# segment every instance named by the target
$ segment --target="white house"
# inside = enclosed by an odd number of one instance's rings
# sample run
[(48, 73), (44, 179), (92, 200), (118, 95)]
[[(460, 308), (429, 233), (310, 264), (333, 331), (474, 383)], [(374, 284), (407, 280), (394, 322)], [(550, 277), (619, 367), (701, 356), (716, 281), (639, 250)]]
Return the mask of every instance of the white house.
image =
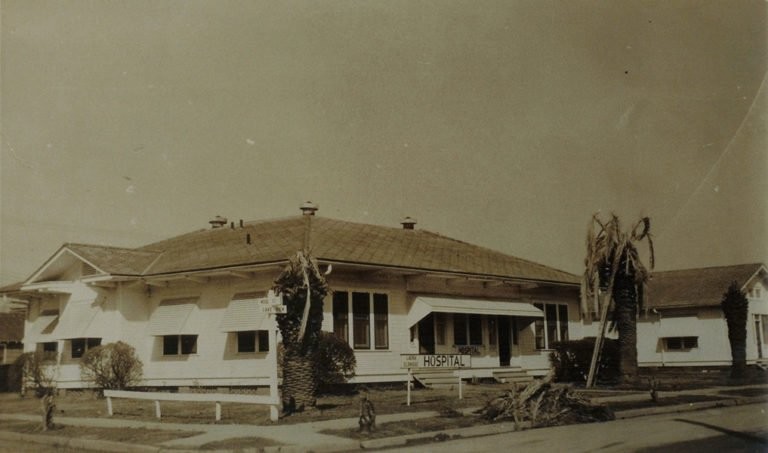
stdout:
[(748, 295), (749, 309), (747, 332), (747, 363), (763, 362), (768, 353), (768, 272), (762, 263), (728, 266), (679, 270), (654, 273), (648, 288), (648, 310), (638, 321), (638, 362), (642, 366), (722, 366), (731, 364), (731, 354), (726, 321), (720, 306), (723, 295), (733, 281)]
[(578, 306), (578, 278), (571, 274), (413, 227), (416, 223), (407, 217), (398, 228), (355, 223), (315, 216), (316, 207), (304, 205), (303, 215), (275, 220), (229, 223), (219, 217), (210, 222), (212, 227), (133, 249), (66, 243), (23, 284), (21, 297), (29, 301), (24, 336), (25, 351), (42, 350), (59, 363), (59, 387), (66, 388), (84, 387), (78, 364), (85, 351), (97, 345), (121, 340), (134, 346), (144, 365), (144, 386), (247, 386), (268, 384), (266, 353), (272, 347), (265, 332), (275, 323), (254, 306), (253, 298), (265, 295), (291, 255), (308, 246), (323, 270), (331, 268), (328, 280), (332, 291), (325, 300), (323, 328), (347, 340), (357, 353), (357, 382), (405, 381), (407, 372), (401, 368), (401, 353), (471, 353), (471, 376), (490, 377), (506, 371), (541, 374), (549, 368), (548, 348), (556, 340), (582, 337)]

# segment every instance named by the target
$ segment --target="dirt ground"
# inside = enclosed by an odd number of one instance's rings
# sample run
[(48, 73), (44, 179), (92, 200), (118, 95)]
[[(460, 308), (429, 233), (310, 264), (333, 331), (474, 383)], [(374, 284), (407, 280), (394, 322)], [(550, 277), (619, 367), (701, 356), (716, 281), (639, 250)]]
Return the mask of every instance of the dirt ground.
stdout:
[[(367, 390), (378, 414), (434, 410), (441, 411), (483, 406), (486, 402), (511, 388), (511, 384), (467, 384), (463, 386), (463, 400), (458, 400), (458, 389), (416, 389), (412, 391), (412, 406), (406, 406), (406, 388), (372, 388)], [(318, 400), (317, 408), (281, 419), (279, 424), (288, 424), (359, 416), (359, 394), (323, 395)], [(215, 403), (171, 402), (161, 402), (162, 422), (214, 424)], [(73, 393), (57, 398), (56, 415), (76, 417), (107, 417), (106, 400), (88, 393), (78, 394)], [(267, 406), (230, 403), (222, 403), (222, 424), (270, 424)], [(113, 399), (114, 418), (149, 421), (156, 421), (153, 401), (146, 401), (123, 399)], [(16, 394), (1, 394), (0, 399), (0, 413), (15, 413), (40, 414), (40, 402), (32, 396), (20, 397)]]

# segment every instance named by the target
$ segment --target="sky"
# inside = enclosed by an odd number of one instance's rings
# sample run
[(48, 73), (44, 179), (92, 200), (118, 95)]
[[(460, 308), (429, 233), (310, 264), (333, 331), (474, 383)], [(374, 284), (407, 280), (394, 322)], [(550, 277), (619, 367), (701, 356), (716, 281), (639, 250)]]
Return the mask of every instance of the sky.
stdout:
[(766, 1), (407, 1), (76, 1), (0, 0), (0, 285), (26, 279), (66, 241), (132, 247), (202, 228), (214, 216), (252, 220), (298, 215), (300, 203), (310, 200), (319, 205), (318, 216), (398, 227), (403, 216), (416, 217), (418, 227), (575, 273), (582, 273), (587, 225), (593, 213), (617, 213), (628, 228), (642, 216), (651, 217), (658, 270), (768, 261), (768, 88), (766, 84)]

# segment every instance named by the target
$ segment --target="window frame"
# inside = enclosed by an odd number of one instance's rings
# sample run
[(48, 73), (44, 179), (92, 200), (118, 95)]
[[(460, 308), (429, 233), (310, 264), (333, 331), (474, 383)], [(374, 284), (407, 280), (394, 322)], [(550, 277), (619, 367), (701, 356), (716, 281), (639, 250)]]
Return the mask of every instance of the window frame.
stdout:
[[(663, 342), (664, 346), (664, 350), (670, 352), (688, 351), (699, 348), (698, 341), (698, 336), (678, 336), (674, 337), (664, 337)], [(672, 344), (676, 344), (673, 348)]]
[[(532, 304), (544, 313), (543, 317), (536, 317), (533, 324), (534, 330), (534, 346), (536, 350), (541, 351), (552, 350), (552, 344), (556, 342), (566, 341), (570, 338), (569, 313), (569, 308), (567, 303), (557, 302), (536, 302)], [(549, 326), (550, 320), (547, 314), (547, 306), (553, 306), (555, 326)], [(554, 332), (556, 339), (549, 338), (551, 332)], [(565, 320), (561, 319), (564, 310)], [(565, 310), (561, 309), (565, 306)]]
[[(163, 339), (162, 357), (166, 357), (189, 356), (198, 354), (198, 339), (199, 335), (195, 334), (174, 334), (170, 335), (165, 335), (161, 336)], [(166, 346), (171, 344), (168, 340), (175, 337), (175, 353), (166, 353)], [(189, 347), (190, 343), (184, 342), (184, 340), (193, 340), (191, 344), (191, 351), (185, 352), (185, 347)]]
[[(87, 351), (96, 347), (101, 346), (102, 338), (98, 337), (83, 337), (81, 338), (75, 338), (69, 340), (70, 346), (70, 358), (74, 360), (81, 359), (87, 352)], [(82, 351), (77, 353), (80, 355), (76, 355), (75, 341), (79, 342), (83, 341)]]
[[(485, 343), (485, 336), (483, 324), (483, 315), (463, 313), (453, 313), (453, 320), (454, 346), (483, 346)], [(461, 343), (457, 341), (457, 326), (460, 326), (465, 338), (465, 342)], [(463, 322), (458, 322), (457, 319), (463, 319)], [(479, 342), (475, 342), (478, 338), (477, 335), (479, 335)]]
[[(349, 344), (354, 351), (389, 351), (391, 343), (390, 319), (390, 292), (365, 289), (345, 289), (343, 290), (334, 290), (331, 295), (332, 301), (333, 332)], [(355, 319), (355, 294), (358, 298), (357, 302), (358, 308), (362, 308), (363, 300), (362, 295), (367, 296), (367, 313), (362, 310)], [(363, 340), (362, 333), (355, 326), (365, 323), (365, 342), (356, 340)], [(386, 312), (376, 311), (377, 297), (378, 295), (378, 305), (385, 304)], [(377, 326), (385, 325), (383, 335), (377, 335)], [(346, 313), (338, 305), (346, 304)], [(336, 296), (345, 293), (345, 297)]]
[[(269, 352), (269, 332), (265, 330), (248, 330), (246, 331), (240, 331), (234, 332), (235, 348), (237, 354), (255, 354)], [(241, 345), (251, 346), (253, 350), (242, 350)], [(246, 335), (251, 336), (252, 334), (252, 339), (244, 338)]]

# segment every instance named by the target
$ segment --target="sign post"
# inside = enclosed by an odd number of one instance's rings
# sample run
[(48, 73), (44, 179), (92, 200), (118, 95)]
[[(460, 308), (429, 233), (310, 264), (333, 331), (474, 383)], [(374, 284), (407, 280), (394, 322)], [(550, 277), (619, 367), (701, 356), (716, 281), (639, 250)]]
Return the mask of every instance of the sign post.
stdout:
[(463, 399), (462, 381), (459, 369), (464, 368), (471, 367), (471, 356), (459, 354), (401, 354), (401, 368), (408, 369), (407, 382), (407, 405), (410, 406), (411, 398), (412, 369), (422, 369), (426, 368), (433, 369), (456, 369), (455, 374), (459, 380), (458, 386), (459, 394), (459, 399)]
[(276, 314), (286, 314), (287, 308), (283, 303), (282, 296), (275, 296), (274, 292), (270, 290), (266, 298), (262, 298), (256, 299), (260, 311), (267, 314), (274, 322), (269, 327), (269, 351), (271, 368), (269, 377), (270, 387), (270, 395), (273, 402), (270, 406), (270, 420), (274, 422), (278, 421), (279, 415), (278, 407), (279, 403), (278, 376), (277, 332), (277, 325), (274, 318)]

